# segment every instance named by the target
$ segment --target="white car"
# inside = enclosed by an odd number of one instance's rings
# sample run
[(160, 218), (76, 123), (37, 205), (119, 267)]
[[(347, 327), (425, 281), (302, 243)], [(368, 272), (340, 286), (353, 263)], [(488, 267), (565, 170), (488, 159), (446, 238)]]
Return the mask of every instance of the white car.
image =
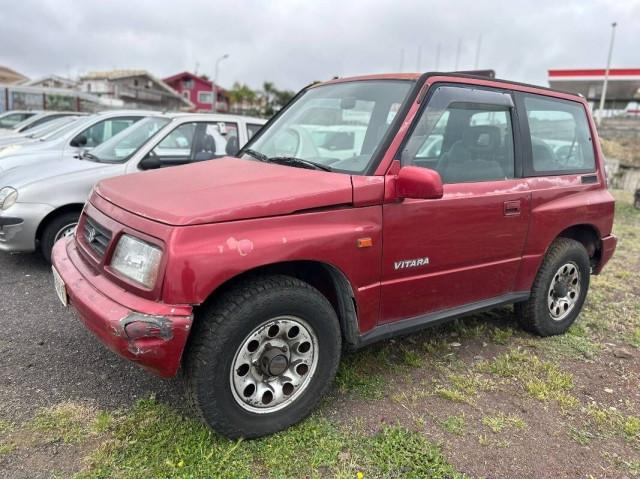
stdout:
[(69, 111), (60, 112), (58, 111), (48, 111), (37, 113), (16, 124), (9, 129), (5, 128), (0, 128), (0, 136), (12, 135), (18, 133), (23, 133), (42, 124), (55, 120), (64, 116), (70, 116), (84, 115), (85, 113)]
[(18, 110), (10, 110), (0, 114), (0, 129), (10, 129), (19, 123), (38, 113), (38, 111)]
[[(58, 239), (73, 233), (83, 206), (95, 183), (105, 178), (151, 169), (168, 167), (235, 154), (266, 121), (262, 119), (219, 114), (164, 114), (158, 113), (143, 119), (90, 151), (85, 151), (70, 158), (61, 156), (0, 172), (0, 251), (25, 252), (39, 250), (48, 261), (53, 245)], [(0, 158), (0, 164), (17, 157)]]
[(142, 119), (158, 112), (135, 110), (118, 110), (100, 113), (79, 119), (53, 132), (41, 141), (7, 145), (0, 147), (0, 179), (1, 172), (20, 166), (56, 159), (74, 159), (81, 151), (94, 148)]

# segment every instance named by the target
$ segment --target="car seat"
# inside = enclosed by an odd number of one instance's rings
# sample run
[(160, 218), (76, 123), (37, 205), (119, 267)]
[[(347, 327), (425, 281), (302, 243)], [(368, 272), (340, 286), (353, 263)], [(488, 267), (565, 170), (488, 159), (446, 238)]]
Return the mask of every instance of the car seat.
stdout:
[(201, 143), (200, 147), (196, 153), (194, 159), (196, 161), (202, 161), (211, 159), (216, 156), (216, 147), (215, 140), (213, 136), (207, 133), (204, 137)]
[(495, 126), (482, 125), (469, 127), (464, 130), (461, 140), (456, 141), (447, 152), (443, 154), (436, 168), (445, 183), (454, 183), (474, 181), (484, 181), (494, 179), (500, 179), (505, 177), (504, 171), (497, 160), (499, 155), (500, 141), (500, 129)]

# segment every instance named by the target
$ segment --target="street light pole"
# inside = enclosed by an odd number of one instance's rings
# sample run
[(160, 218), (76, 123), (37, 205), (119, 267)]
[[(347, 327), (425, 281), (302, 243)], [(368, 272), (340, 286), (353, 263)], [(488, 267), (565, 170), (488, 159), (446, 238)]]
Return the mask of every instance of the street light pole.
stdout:
[(613, 22), (611, 25), (612, 28), (610, 42), (607, 61), (604, 78), (602, 91), (598, 111), (597, 120), (598, 126), (601, 123), (603, 114), (606, 96), (607, 88), (613, 49), (615, 37), (615, 33), (617, 22)]
[(220, 62), (221, 62), (229, 57), (229, 54), (224, 54), (216, 60), (215, 65), (215, 69), (213, 85), (212, 92), (213, 97), (212, 100), (212, 111), (214, 114), (217, 110), (218, 84), (217, 86), (219, 67)]

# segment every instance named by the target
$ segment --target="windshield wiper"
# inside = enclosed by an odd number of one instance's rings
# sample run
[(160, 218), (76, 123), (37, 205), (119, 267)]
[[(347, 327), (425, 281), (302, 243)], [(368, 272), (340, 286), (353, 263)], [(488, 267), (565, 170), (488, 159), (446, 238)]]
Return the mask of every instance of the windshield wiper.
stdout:
[(308, 160), (294, 157), (284, 156), (277, 156), (275, 157), (271, 157), (266, 160), (273, 163), (300, 167), (310, 169), (320, 170), (330, 172), (333, 170), (331, 168), (325, 165)]
[(260, 161), (264, 162), (268, 162), (269, 158), (265, 155), (262, 153), (252, 149), (245, 149), (244, 152), (245, 153), (251, 156)]

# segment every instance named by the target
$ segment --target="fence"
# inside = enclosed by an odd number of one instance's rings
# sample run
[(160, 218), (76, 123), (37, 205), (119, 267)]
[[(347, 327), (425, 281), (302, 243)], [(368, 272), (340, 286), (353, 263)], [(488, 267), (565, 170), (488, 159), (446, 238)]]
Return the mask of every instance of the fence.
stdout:
[(30, 87), (15, 85), (0, 85), (0, 112), (11, 110), (44, 110), (73, 111), (94, 112), (106, 109), (109, 106), (104, 104), (99, 97), (74, 90), (56, 88)]

